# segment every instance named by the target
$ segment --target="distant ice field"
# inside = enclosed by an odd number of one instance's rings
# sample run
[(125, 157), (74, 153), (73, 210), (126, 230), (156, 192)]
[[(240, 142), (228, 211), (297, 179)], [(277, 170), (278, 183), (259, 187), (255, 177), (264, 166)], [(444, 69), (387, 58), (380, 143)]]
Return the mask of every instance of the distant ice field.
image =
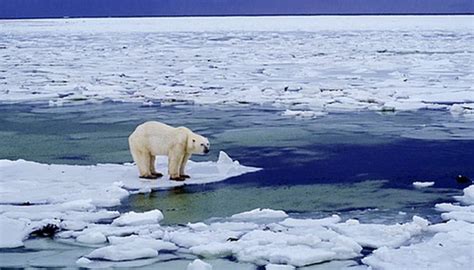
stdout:
[[(471, 269), (473, 265), (474, 186), (455, 182), (458, 174), (472, 178), (474, 151), (473, 16), (354, 16), (302, 17), (146, 18), (30, 20), (0, 20), (0, 267), (78, 268), (205, 269), (370, 269)], [(163, 179), (145, 182), (137, 180), (126, 139), (136, 124), (152, 119), (187, 126), (210, 139), (213, 148), (209, 156), (194, 156), (188, 169), (194, 180), (185, 186)], [(38, 237), (47, 227), (59, 230), (53, 238)], [(164, 159), (156, 164), (161, 172), (167, 171)]]
[(310, 17), (140, 18), (31, 20), (0, 21), (0, 102), (19, 102), (27, 100), (47, 100), (52, 107), (79, 101), (102, 102), (106, 100), (140, 102), (150, 105), (156, 103), (229, 104), (264, 104), (286, 109), (286, 116), (318, 117), (328, 112), (346, 110), (365, 110), (388, 111), (428, 109), (433, 110), (448, 110), (457, 115), (472, 116), (474, 109), (474, 78), (473, 71), (474, 33), (472, 16), (363, 16), (358, 17), (316, 16)]

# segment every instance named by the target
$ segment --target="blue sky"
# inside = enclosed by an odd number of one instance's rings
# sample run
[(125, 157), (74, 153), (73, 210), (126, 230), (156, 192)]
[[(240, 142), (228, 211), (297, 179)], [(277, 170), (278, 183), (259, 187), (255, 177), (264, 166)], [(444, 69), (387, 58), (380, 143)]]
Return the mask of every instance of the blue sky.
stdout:
[(59, 17), (96, 17), (119, 16), (182, 16), (191, 15), (195, 16), (208, 15), (260, 15), (305, 14), (405, 14), (470, 13), (474, 13), (474, 0), (0, 0), (0, 18)]

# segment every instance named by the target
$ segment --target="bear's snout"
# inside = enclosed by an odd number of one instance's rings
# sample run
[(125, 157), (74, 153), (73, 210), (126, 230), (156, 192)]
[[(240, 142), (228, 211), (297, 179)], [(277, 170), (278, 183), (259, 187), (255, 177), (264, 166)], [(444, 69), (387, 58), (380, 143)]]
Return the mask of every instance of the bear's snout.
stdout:
[(210, 152), (209, 147), (205, 146), (204, 147), (203, 153), (206, 154)]

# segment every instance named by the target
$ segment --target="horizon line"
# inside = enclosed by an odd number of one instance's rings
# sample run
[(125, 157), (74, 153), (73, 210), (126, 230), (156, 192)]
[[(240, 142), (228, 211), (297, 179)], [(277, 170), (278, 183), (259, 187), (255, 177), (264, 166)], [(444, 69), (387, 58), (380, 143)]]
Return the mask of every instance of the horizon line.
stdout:
[(474, 15), (474, 12), (469, 12), (461, 13), (456, 13), (312, 13), (302, 14), (304, 13), (293, 14), (289, 13), (285, 14), (268, 14), (264, 13), (260, 14), (226, 14), (220, 15), (216, 14), (202, 15), (204, 14), (188, 15), (134, 15), (126, 16), (128, 15), (106, 16), (99, 15), (73, 16), (42, 16), (34, 17), (36, 16), (14, 17), (0, 17), (0, 20), (26, 20), (49, 19), (81, 19), (120, 18), (180, 18), (187, 17), (191, 18), (200, 17), (266, 17), (303, 16), (470, 16)]

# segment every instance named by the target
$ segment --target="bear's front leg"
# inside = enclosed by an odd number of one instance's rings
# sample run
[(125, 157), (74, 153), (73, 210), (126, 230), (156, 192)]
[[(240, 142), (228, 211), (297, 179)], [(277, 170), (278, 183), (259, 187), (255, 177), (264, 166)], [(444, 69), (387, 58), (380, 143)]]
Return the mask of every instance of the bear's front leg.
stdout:
[(170, 180), (180, 181), (184, 181), (185, 179), (186, 178), (180, 176), (180, 167), (183, 157), (183, 153), (181, 152), (172, 151), (169, 155), (168, 162), (168, 169), (170, 177)]
[(185, 168), (188, 161), (191, 155), (191, 154), (186, 153), (183, 157), (180, 167), (180, 177), (186, 178), (190, 178), (190, 176), (185, 174)]

